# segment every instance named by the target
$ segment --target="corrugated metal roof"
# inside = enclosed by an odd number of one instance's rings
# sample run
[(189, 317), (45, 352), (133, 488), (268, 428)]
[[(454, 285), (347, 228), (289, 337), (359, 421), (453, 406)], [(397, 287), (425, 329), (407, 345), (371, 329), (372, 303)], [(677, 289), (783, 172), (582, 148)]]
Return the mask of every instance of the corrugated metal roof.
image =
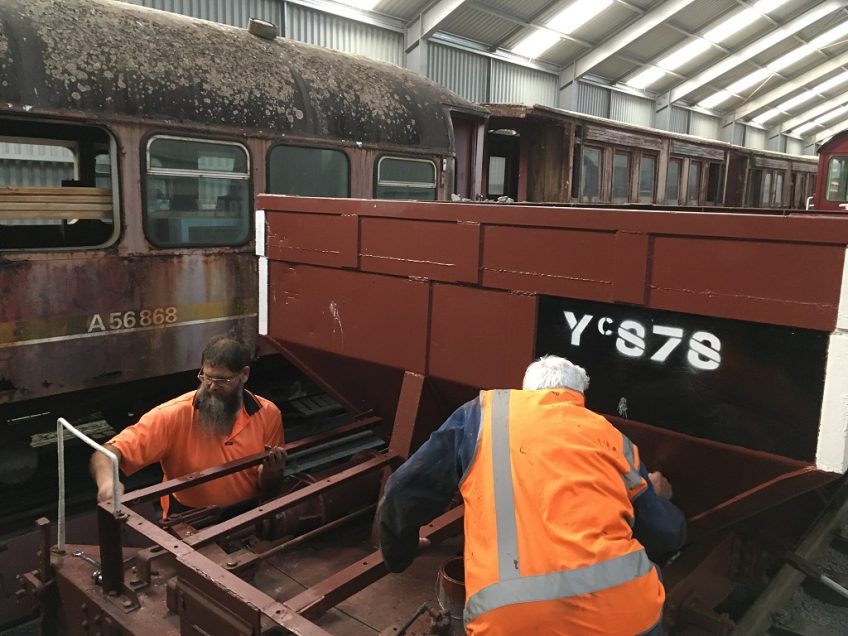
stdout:
[[(666, 105), (670, 98), (678, 108), (689, 108), (727, 88), (732, 82), (771, 64), (782, 55), (799, 49), (830, 29), (848, 21), (848, 2), (841, 0), (790, 0), (769, 9), (768, 15), (752, 14), (758, 0), (614, 0), (598, 17), (575, 29), (533, 60), (516, 59), (518, 69), (533, 66), (559, 70), (574, 69), (614, 86), (630, 80), (640, 71), (652, 68), (670, 53), (698, 39), (729, 18), (748, 11), (746, 23), (734, 33), (645, 87), (633, 89), (643, 98)], [(395, 25), (416, 23), (420, 15), (428, 29), (425, 38), (437, 33), (439, 41), (480, 56), (510, 61), (512, 48), (527, 35), (544, 26), (548, 19), (577, 0), (380, 0), (372, 12), (361, 14), (362, 20), (378, 27), (381, 16), (391, 17)], [(724, 129), (734, 120), (744, 122), (848, 68), (848, 36), (841, 36), (821, 50), (787, 66), (713, 106), (707, 115), (721, 120)], [(333, 15), (340, 5), (326, 0), (250, 0), (234, 3), (223, 0), (130, 0), (136, 3), (190, 13), (197, 16), (242, 25), (247, 14), (273, 19), (273, 15), (282, 15), (286, 5), (303, 5)], [(760, 46), (764, 39), (773, 36), (777, 31), (800, 21), (808, 23), (794, 33)], [(769, 122), (779, 135), (781, 122), (797, 118), (798, 108)], [(366, 40), (379, 41), (377, 34), (361, 33), (350, 27), (358, 47)], [(384, 59), (399, 59), (397, 49), (378, 47), (375, 54)], [(547, 96), (548, 84), (544, 73), (533, 90)], [(824, 94), (805, 104), (806, 111), (829, 98)], [(739, 54), (748, 48), (760, 48), (747, 60)], [(296, 30), (312, 30), (309, 21), (297, 24)], [(406, 47), (420, 34), (406, 33)], [(457, 83), (475, 92), (464, 76)], [(438, 74), (449, 73), (448, 65), (439, 66)], [(467, 73), (469, 67), (464, 64), (458, 72)], [(344, 25), (336, 29), (340, 39)], [(517, 69), (515, 77), (526, 79)], [(647, 22), (650, 26), (637, 32)]]

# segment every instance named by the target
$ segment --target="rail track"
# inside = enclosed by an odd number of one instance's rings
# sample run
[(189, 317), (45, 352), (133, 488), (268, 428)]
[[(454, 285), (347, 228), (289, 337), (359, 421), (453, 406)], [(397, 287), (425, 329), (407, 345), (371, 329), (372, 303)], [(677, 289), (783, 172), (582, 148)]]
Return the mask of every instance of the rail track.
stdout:
[(823, 513), (796, 549), (783, 555), (785, 564), (780, 568), (763, 592), (745, 613), (733, 632), (733, 636), (842, 636), (848, 633), (848, 543), (848, 489), (843, 485), (838, 496)]

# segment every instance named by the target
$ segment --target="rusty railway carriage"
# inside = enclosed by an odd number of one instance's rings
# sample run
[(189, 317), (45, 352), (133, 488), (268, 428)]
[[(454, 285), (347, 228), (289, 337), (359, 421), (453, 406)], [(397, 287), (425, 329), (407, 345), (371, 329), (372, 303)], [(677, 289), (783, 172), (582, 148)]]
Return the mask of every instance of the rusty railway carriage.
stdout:
[(817, 175), (816, 192), (811, 209), (816, 211), (827, 212), (838, 212), (843, 213), (848, 211), (848, 131), (842, 131), (831, 138), (819, 148), (819, 169)]
[[(25, 577), (25, 590), (40, 600), (48, 626), (59, 620), (67, 634), (89, 634), (99, 629), (115, 634), (396, 634), (448, 634), (447, 611), (417, 612), (422, 600), (432, 601), (439, 564), (456, 553), (463, 509), (453, 508), (422, 531), (435, 543), (418, 558), (411, 574), (388, 577), (364, 527), (308, 542), (355, 516), (367, 520), (375, 484), (361, 480), (405, 459), (447, 415), (480, 387), (517, 386), (526, 362), (542, 353), (562, 353), (587, 367), (593, 376), (587, 405), (606, 414), (639, 445), (645, 463), (670, 475), (677, 500), (689, 519), (689, 544), (665, 566), (665, 624), (672, 635), (729, 634), (777, 555), (791, 548), (826, 502), (844, 496), (843, 477), (848, 465), (848, 374), (845, 318), (848, 218), (842, 215), (737, 214), (381, 201), (261, 196), (258, 201), (259, 331), (353, 415), (345, 430), (376, 430), (389, 439), (388, 447), (352, 460), (308, 485), (205, 529), (186, 518), (166, 532), (134, 509), (161, 494), (261, 461), (262, 455), (122, 496), (118, 511), (109, 502), (99, 505), (99, 545), (68, 545), (58, 553), (44, 524), (41, 568)], [(79, 551), (101, 561), (102, 587), (92, 580), (94, 565), (74, 555)], [(318, 435), (289, 444), (292, 455), (327, 438)], [(335, 494), (340, 516), (314, 512), (331, 506), (314, 500)], [(122, 536), (139, 534), (149, 545), (131, 549)], [(312, 505), (313, 513), (280, 522), (285, 513)], [(267, 524), (284, 527), (283, 537), (267, 538)], [(292, 529), (312, 519), (304, 534)]]
[[(95, 420), (115, 429), (156, 403), (193, 386), (201, 346), (213, 334), (231, 330), (256, 343), (257, 273), (253, 243), (254, 196), (258, 193), (394, 198), (445, 199), (455, 192), (473, 198), (479, 191), (480, 174), (463, 167), (481, 162), (465, 157), (481, 151), (485, 111), (414, 73), (386, 64), (284, 39), (265, 39), (245, 30), (106, 0), (10, 0), (0, 3), (0, 142), (22, 144), (37, 156), (61, 157), (65, 171), (48, 173), (50, 181), (24, 170), (0, 185), (0, 496), (5, 501), (0, 536), (30, 523), (35, 512), (55, 509), (55, 418), (99, 415)], [(19, 612), (13, 592), (16, 567), (28, 549), (5, 539), (0, 554), (0, 625)], [(69, 458), (69, 473), (80, 481), (69, 490), (90, 510), (92, 489), (84, 465), (88, 452), (77, 447), (78, 456)]]
[(484, 155), (485, 174), (484, 193), (489, 198), (508, 196), (517, 201), (559, 203), (632, 205), (665, 209), (733, 207), (805, 210), (807, 198), (812, 194), (817, 164), (815, 158), (748, 149), (730, 144), (636, 126), (539, 105), (486, 104), (490, 113)]

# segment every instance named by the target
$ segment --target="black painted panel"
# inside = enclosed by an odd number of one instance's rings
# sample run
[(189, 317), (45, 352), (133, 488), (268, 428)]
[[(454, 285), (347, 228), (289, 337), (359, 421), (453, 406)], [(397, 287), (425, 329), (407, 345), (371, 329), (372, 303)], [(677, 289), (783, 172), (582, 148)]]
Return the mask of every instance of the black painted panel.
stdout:
[(586, 368), (592, 380), (586, 395), (588, 408), (697, 436), (805, 460), (814, 460), (823, 389), (828, 335), (823, 332), (641, 308), (550, 297), (540, 297), (537, 354), (559, 354)]

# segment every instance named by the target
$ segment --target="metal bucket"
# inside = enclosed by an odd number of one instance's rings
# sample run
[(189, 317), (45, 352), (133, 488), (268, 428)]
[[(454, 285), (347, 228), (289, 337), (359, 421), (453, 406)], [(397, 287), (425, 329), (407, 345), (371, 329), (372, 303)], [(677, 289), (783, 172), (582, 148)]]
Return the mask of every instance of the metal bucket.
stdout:
[(464, 563), (462, 557), (455, 557), (442, 564), (437, 575), (436, 588), (436, 597), (441, 610), (449, 615), (451, 620), (451, 634), (464, 634), (463, 613), (465, 602)]

